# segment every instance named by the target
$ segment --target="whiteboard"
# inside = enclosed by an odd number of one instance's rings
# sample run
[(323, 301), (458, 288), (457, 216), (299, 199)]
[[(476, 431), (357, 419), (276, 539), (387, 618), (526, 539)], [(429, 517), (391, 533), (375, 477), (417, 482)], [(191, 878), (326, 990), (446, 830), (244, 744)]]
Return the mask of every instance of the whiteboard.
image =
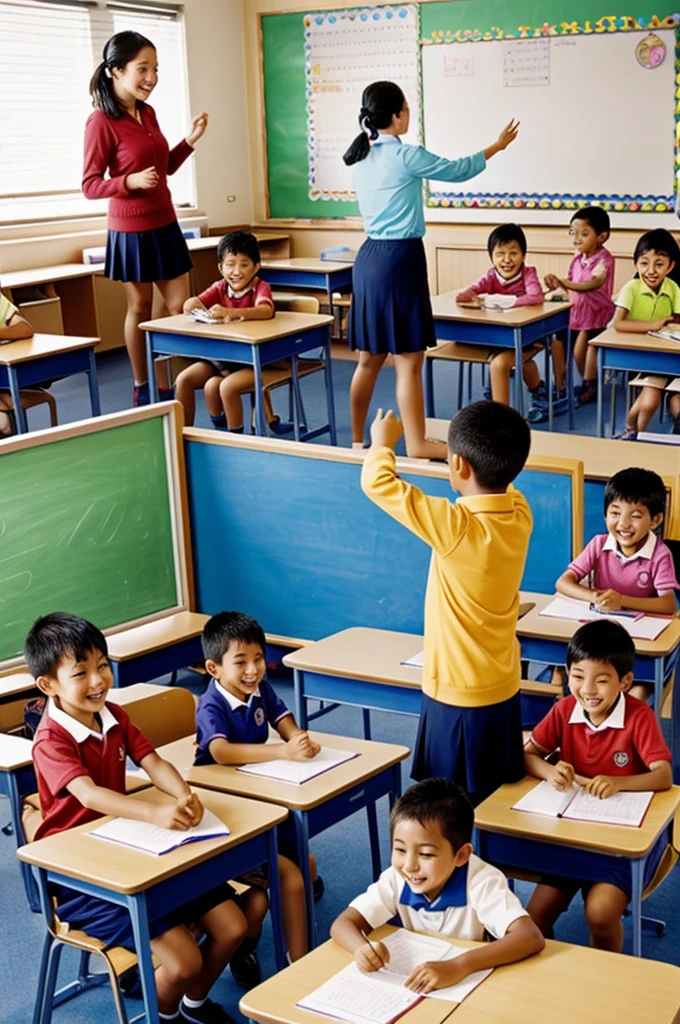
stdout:
[(634, 52), (643, 35), (631, 32), (429, 46), (422, 47), (422, 68), (425, 147), (446, 157), (463, 156), (489, 145), (512, 116), (522, 121), (519, 139), (506, 151), (495, 156), (481, 175), (460, 187), (431, 183), (431, 192), (441, 199), (473, 192), (476, 196), (503, 196), (519, 199), (557, 197), (579, 200), (630, 197), (662, 198), (670, 202), (674, 193), (675, 135), (674, 69), (675, 31), (655, 30), (667, 46), (664, 62), (652, 70), (640, 66)]

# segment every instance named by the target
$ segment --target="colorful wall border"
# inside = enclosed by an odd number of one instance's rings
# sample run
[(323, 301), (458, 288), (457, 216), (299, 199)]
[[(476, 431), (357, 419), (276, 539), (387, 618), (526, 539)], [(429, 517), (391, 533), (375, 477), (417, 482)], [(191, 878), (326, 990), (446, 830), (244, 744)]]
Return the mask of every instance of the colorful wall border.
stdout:
[[(513, 33), (496, 26), (486, 29), (437, 29), (421, 37), (421, 46), (444, 45), (533, 38), (669, 29), (675, 29), (675, 123), (674, 128), (675, 178), (680, 170), (680, 14), (672, 14), (659, 18), (656, 14), (648, 19), (623, 15), (606, 15), (596, 20), (564, 21), (552, 24), (547, 22), (537, 26), (521, 25)], [(676, 195), (617, 195), (528, 193), (455, 193), (432, 190), (427, 182), (425, 189), (427, 207), (445, 209), (474, 208), (560, 210), (577, 208), (584, 205), (598, 205), (611, 212), (675, 212)]]

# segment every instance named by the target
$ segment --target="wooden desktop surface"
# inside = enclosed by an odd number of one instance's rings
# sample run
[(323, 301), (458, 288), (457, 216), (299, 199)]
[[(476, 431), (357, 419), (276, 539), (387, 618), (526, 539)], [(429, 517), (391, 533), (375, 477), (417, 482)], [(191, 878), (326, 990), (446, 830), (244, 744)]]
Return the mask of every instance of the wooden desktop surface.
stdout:
[(43, 334), (36, 334), (31, 338), (7, 343), (0, 345), (0, 364), (11, 365), (49, 356), (62, 354), (84, 348), (96, 346), (100, 343), (100, 339), (96, 337), (79, 337), (63, 335)]
[(263, 259), (261, 265), (263, 269), (287, 269), (326, 274), (345, 270), (353, 268), (353, 262), (339, 262), (307, 257), (294, 257), (285, 259)]
[(0, 771), (5, 772), (18, 769), (32, 763), (32, 740), (11, 734), (0, 733)]
[(144, 699), (160, 695), (168, 691), (169, 687), (165, 685), (148, 683), (138, 683), (123, 687), (113, 687), (107, 692), (106, 700), (117, 705), (122, 706)]
[[(20, 848), (16, 853), (21, 860), (119, 893), (130, 894), (138, 893), (161, 881), (209, 859), (214, 855), (268, 830), (285, 819), (287, 811), (282, 807), (208, 790), (199, 790), (198, 794), (205, 807), (217, 815), (230, 829), (230, 836), (188, 844), (160, 856), (155, 856), (109, 841), (85, 838), (87, 834), (111, 818), (103, 818), (45, 838)], [(142, 800), (155, 803), (172, 803), (172, 798), (153, 788), (128, 796), (130, 800)]]
[(2, 273), (1, 283), (3, 288), (11, 289), (34, 286), (51, 283), (57, 281), (90, 276), (103, 273), (103, 264), (94, 264), (72, 263)]
[(637, 828), (557, 818), (511, 809), (515, 803), (538, 784), (539, 780), (528, 776), (517, 783), (503, 785), (475, 809), (475, 825), (487, 831), (531, 839), (564, 844), (622, 856), (639, 857), (648, 851), (663, 828), (673, 817), (680, 804), (680, 786), (674, 786), (669, 790), (655, 793), (641, 826)]
[[(542, 952), (521, 962), (497, 968), (461, 1005), (425, 998), (403, 1017), (404, 1024), (437, 1024), (447, 1017), (450, 1024), (527, 1024), (527, 1020), (555, 1024), (676, 1024), (680, 1019), (680, 968), (666, 963), (635, 958), (549, 940)], [(330, 940), (278, 974), (268, 979), (242, 997), (239, 1008), (244, 1015), (263, 1024), (327, 1024), (328, 1018), (299, 1009), (296, 1002), (314, 990), (351, 962), (352, 956)], [(371, 932), (371, 938), (378, 940), (393, 930), (389, 925)], [(472, 948), (480, 944), (455, 939), (455, 945)]]
[(361, 627), (354, 627), (332, 635), (284, 656), (283, 661), (285, 665), (307, 671), (348, 678), (356, 678), (375, 683), (394, 684), (415, 689), (421, 689), (422, 669), (400, 664), (405, 660), (412, 657), (423, 649), (423, 637), (420, 635)]
[[(203, 236), (199, 238), (186, 238), (187, 246), (190, 252), (215, 250), (223, 236), (221, 235), (213, 235), (211, 236)], [(259, 232), (253, 232), (259, 243), (264, 243), (272, 241), (289, 241), (290, 235), (286, 233), (275, 233), (267, 234)]]
[[(550, 640), (568, 641), (582, 624), (578, 621), (539, 615), (541, 611), (553, 600), (555, 595), (530, 592), (521, 592), (521, 600), (533, 604), (532, 608), (518, 620), (517, 633), (520, 639), (524, 636)], [(654, 640), (633, 638), (637, 654), (653, 657), (665, 656), (675, 649), (680, 640), (680, 618), (667, 619), (668, 624), (661, 634)]]
[(255, 320), (222, 324), (209, 324), (201, 323), (183, 314), (166, 317), (141, 323), (140, 329), (154, 332), (207, 338), (212, 340), (221, 339), (244, 341), (253, 345), (321, 327), (333, 325), (333, 318), (328, 315), (309, 314), (280, 311), (270, 320)]
[(168, 615), (147, 623), (107, 636), (108, 653), (117, 661), (123, 661), (155, 651), (176, 643), (201, 635), (204, 625), (210, 619), (208, 615), (187, 611), (184, 611)]
[(254, 776), (238, 771), (236, 766), (217, 765), (193, 766), (196, 747), (194, 737), (186, 737), (158, 749), (158, 754), (172, 763), (191, 785), (233, 793), (246, 797), (277, 803), (296, 810), (310, 810), (382, 771), (406, 759), (410, 752), (408, 747), (321, 733), (311, 731), (310, 736), (323, 746), (356, 752), (359, 756), (339, 765), (300, 785)]
[(487, 310), (458, 306), (455, 301), (456, 291), (450, 291), (431, 297), (432, 309), (435, 319), (447, 319), (470, 323), (483, 323), (513, 327), (521, 327), (571, 308), (571, 303), (567, 302), (555, 303), (551, 302), (532, 306), (524, 306), (507, 310)]
[(16, 699), (20, 699), (23, 695), (30, 696), (36, 695), (37, 687), (34, 679), (30, 673), (26, 672), (20, 672), (5, 676), (0, 678), (0, 700), (6, 701), (16, 696)]
[(639, 350), (659, 352), (680, 355), (680, 343), (652, 336), (647, 333), (625, 333), (617, 331), (613, 328), (608, 328), (601, 334), (590, 340), (589, 344), (604, 348), (613, 347), (631, 350)]

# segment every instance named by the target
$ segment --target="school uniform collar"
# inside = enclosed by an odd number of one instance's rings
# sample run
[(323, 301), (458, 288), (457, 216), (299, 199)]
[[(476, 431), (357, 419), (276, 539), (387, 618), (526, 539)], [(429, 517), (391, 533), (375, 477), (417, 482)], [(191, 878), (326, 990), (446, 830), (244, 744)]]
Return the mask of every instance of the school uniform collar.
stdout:
[(462, 504), (466, 507), (474, 514), (487, 512), (498, 513), (512, 511), (514, 506), (514, 499), (511, 491), (497, 494), (483, 494), (464, 496), (458, 497), (457, 502)]
[(569, 720), (569, 724), (585, 724), (589, 730), (596, 732), (603, 731), (608, 728), (619, 729), (625, 728), (625, 696), (621, 692), (612, 710), (606, 719), (598, 725), (594, 725), (587, 716), (584, 708), (576, 701)]
[(57, 706), (53, 699), (49, 699), (47, 706), (50, 719), (58, 724), (68, 732), (79, 744), (84, 742), (88, 737), (92, 736), (101, 741), (110, 728), (118, 724), (117, 720), (105, 704), (99, 713), (102, 728), (100, 733), (90, 729), (65, 712)]
[(503, 277), (495, 267), (493, 269), (498, 281), (501, 286), (507, 286), (523, 280), (525, 266), (523, 264), (519, 272), (510, 279)]
[(371, 147), (380, 144), (395, 144), (402, 145), (401, 140), (399, 136), (385, 133), (380, 133), (377, 138), (371, 142)]
[(432, 901), (428, 900), (424, 895), (414, 893), (406, 881), (398, 902), (415, 910), (423, 909), (432, 912), (440, 912), (450, 908), (466, 906), (468, 902), (467, 889), (469, 862), (456, 869), (447, 881), (438, 897)]
[(604, 250), (604, 246), (598, 248), (595, 253), (590, 256), (586, 256), (585, 254), (580, 254), (580, 262), (582, 267), (587, 267), (589, 263), (596, 261), (600, 257)]
[(648, 560), (652, 558), (658, 540), (657, 535), (650, 531), (644, 544), (640, 549), (629, 556), (625, 556), (620, 550), (616, 540), (612, 534), (608, 534), (607, 538), (603, 546), (603, 551), (614, 551), (622, 564), (626, 564), (636, 559), (644, 559)]
[(232, 289), (231, 285), (227, 283), (227, 293), (229, 298), (233, 299), (237, 299), (241, 298), (254, 290), (258, 282), (257, 275), (251, 279), (251, 280), (247, 288), (246, 288), (241, 291), (236, 291)]
[(248, 707), (251, 698), (261, 696), (259, 686), (258, 687), (247, 701), (243, 701), (236, 697), (227, 690), (221, 686), (217, 680), (213, 678), (213, 683), (217, 692), (225, 699), (232, 711), (233, 711), (241, 707)]
[(663, 281), (657, 293), (643, 283), (642, 277), (638, 279), (640, 283), (640, 290), (638, 294), (651, 297), (655, 300), (662, 295), (666, 295), (672, 298), (671, 293), (670, 280), (667, 276)]

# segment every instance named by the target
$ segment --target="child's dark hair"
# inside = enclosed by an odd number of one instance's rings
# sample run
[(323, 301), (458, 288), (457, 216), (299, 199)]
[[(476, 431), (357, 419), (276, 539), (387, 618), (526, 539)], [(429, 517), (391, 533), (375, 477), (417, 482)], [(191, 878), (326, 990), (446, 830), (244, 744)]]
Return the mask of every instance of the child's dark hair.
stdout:
[(392, 836), (397, 823), (407, 820), (416, 820), (423, 826), (433, 821), (438, 821), (443, 836), (450, 842), (454, 851), (458, 851), (460, 847), (471, 841), (474, 819), (474, 810), (466, 793), (454, 782), (444, 777), (427, 779), (411, 786), (395, 804), (390, 816), (390, 832)]
[(108, 650), (106, 640), (102, 632), (90, 622), (73, 614), (62, 612), (55, 612), (38, 618), (34, 623), (24, 643), (24, 655), (30, 671), (34, 678), (42, 676), (54, 678), (61, 662), (66, 657), (71, 656), (78, 662), (84, 660), (87, 654), (93, 651), (99, 651), (104, 657), (108, 657)]
[(670, 232), (662, 228), (658, 228), (644, 233), (639, 239), (636, 245), (633, 256), (633, 262), (637, 263), (640, 258), (648, 252), (653, 251), (660, 255), (664, 255), (677, 264), (680, 260), (680, 249)]
[(259, 623), (252, 617), (236, 611), (223, 611), (213, 616), (205, 625), (202, 634), (202, 647), (205, 658), (220, 663), (232, 642), (258, 644), (262, 649), (263, 654), (266, 654), (266, 640), (264, 632)]
[(609, 214), (603, 208), (596, 206), (587, 206), (576, 211), (571, 218), (570, 225), (576, 220), (582, 220), (589, 224), (598, 235), (606, 233), (608, 237), (611, 229)]
[(401, 114), (406, 102), (405, 97), (400, 87), (393, 82), (377, 81), (366, 87), (362, 95), (361, 106), (358, 119), (361, 130), (343, 156), (343, 161), (349, 166), (364, 159), (370, 150), (369, 135), (371, 142), (379, 137), (379, 129), (389, 128), (392, 123), (392, 116)]
[(259, 247), (257, 239), (251, 232), (239, 230), (225, 234), (219, 241), (217, 249), (217, 261), (220, 265), (224, 260), (227, 254), (234, 255), (246, 255), (254, 264), (259, 264), (261, 260)]
[(123, 31), (113, 35), (104, 46), (102, 53), (102, 60), (96, 69), (90, 81), (89, 91), (95, 108), (103, 110), (107, 116), (118, 120), (124, 115), (125, 109), (116, 95), (114, 87), (113, 69), (123, 70), (146, 46), (155, 49), (154, 43), (136, 31)]
[(617, 673), (619, 679), (632, 672), (635, 658), (635, 645), (630, 635), (619, 623), (606, 619), (591, 621), (580, 627), (572, 637), (567, 648), (566, 661), (567, 671), (576, 663), (587, 661), (599, 662), (611, 665)]
[(642, 468), (632, 467), (618, 472), (608, 480), (605, 488), (604, 503), (605, 516), (610, 505), (617, 500), (632, 504), (641, 504), (646, 508), (652, 518), (665, 511), (667, 498), (665, 486), (661, 478), (656, 472)]
[(488, 238), (487, 247), (490, 259), (496, 246), (505, 245), (515, 241), (519, 246), (523, 256), (526, 256), (527, 248), (526, 237), (522, 228), (518, 225), (510, 223), (501, 225), (495, 228), (490, 234)]
[(499, 490), (508, 486), (522, 470), (529, 453), (531, 441), (530, 429), (520, 414), (509, 406), (493, 401), (478, 401), (462, 409), (451, 421), (448, 432), (448, 449), (450, 453), (459, 455), (469, 462), (478, 484), (489, 489)]

